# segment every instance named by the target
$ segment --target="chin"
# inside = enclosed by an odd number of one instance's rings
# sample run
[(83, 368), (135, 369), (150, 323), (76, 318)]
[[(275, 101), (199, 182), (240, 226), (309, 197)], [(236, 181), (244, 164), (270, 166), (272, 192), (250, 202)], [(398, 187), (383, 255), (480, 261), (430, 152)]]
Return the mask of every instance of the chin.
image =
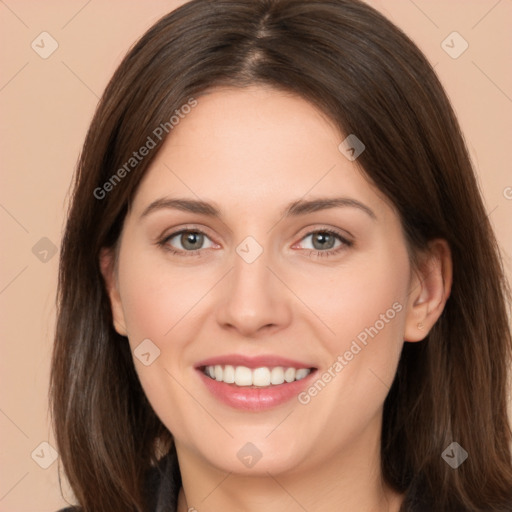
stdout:
[(290, 442), (290, 435), (272, 437), (273, 433), (267, 439), (269, 429), (262, 429), (265, 433), (255, 433), (253, 428), (249, 430), (253, 430), (254, 435), (238, 435), (233, 439), (229, 439), (213, 441), (206, 446), (196, 446), (195, 451), (211, 465), (222, 471), (241, 475), (260, 476), (268, 477), (268, 473), (275, 475), (292, 472), (302, 468), (308, 458), (308, 449), (306, 440), (298, 440)]

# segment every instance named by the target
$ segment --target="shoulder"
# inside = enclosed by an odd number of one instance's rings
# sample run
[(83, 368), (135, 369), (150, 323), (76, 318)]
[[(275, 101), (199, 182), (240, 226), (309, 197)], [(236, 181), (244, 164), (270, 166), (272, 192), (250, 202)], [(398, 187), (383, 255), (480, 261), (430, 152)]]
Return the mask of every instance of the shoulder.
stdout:
[(177, 501), (179, 490), (181, 486), (181, 479), (177, 457), (174, 447), (168, 454), (159, 461), (158, 465), (150, 469), (146, 475), (145, 486), (146, 498), (150, 506), (149, 510), (157, 512), (164, 511), (173, 511), (177, 510)]
[[(181, 486), (181, 478), (175, 448), (160, 460), (157, 465), (153, 467), (146, 473), (145, 478), (144, 490), (146, 497), (150, 512), (173, 512), (177, 510), (177, 501), (179, 490)], [(59, 510), (56, 512), (82, 512), (82, 508), (70, 506)]]

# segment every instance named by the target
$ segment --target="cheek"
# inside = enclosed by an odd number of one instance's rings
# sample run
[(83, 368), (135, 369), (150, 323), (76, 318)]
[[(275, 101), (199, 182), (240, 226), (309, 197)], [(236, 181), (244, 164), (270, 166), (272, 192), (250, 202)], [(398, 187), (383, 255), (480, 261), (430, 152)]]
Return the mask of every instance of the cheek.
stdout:
[[(127, 246), (124, 257), (120, 255), (119, 270), (120, 290), (129, 341), (133, 356), (135, 368), (144, 391), (155, 412), (166, 426), (177, 436), (187, 438), (187, 416), (172, 414), (174, 410), (187, 410), (199, 415), (202, 413), (194, 410), (195, 405), (188, 394), (180, 384), (187, 369), (185, 354), (187, 340), (195, 338), (201, 324), (194, 321), (194, 313), (200, 309), (195, 307), (211, 283), (205, 283), (201, 276), (194, 280), (183, 271), (158, 262), (146, 253), (130, 251)], [(149, 364), (145, 364), (143, 358), (138, 356), (149, 353)], [(186, 389), (194, 394), (195, 390), (188, 385)]]
[(404, 328), (405, 299), (408, 287), (408, 274), (409, 264), (406, 251), (381, 250), (367, 256), (339, 266), (309, 274), (305, 272), (296, 278), (296, 285), (294, 289), (299, 297), (303, 297), (308, 307), (326, 328), (322, 337), (329, 346), (329, 352), (333, 354), (347, 349), (353, 339), (358, 339), (364, 343), (368, 339), (378, 338), (382, 343), (395, 341), (400, 338)]
[(394, 378), (402, 346), (405, 321), (405, 302), (408, 280), (408, 259), (406, 254), (391, 258), (380, 252), (379, 258), (369, 260), (360, 265), (353, 265), (345, 270), (340, 268), (333, 277), (317, 280), (311, 280), (308, 305), (333, 332), (326, 331), (320, 338), (326, 350), (325, 366), (319, 374), (318, 379), (301, 397), (302, 402), (318, 420), (322, 430), (318, 435), (332, 436), (336, 440), (342, 431), (347, 439), (355, 439), (363, 426), (370, 424), (379, 413)]
[(140, 340), (147, 338), (158, 340), (163, 343), (172, 338), (174, 344), (179, 342), (175, 335), (176, 330), (181, 329), (185, 324), (193, 326), (194, 310), (207, 290), (212, 286), (211, 277), (201, 272), (194, 274), (193, 278), (185, 271), (142, 254), (140, 258), (134, 257), (121, 260), (119, 270), (120, 282), (122, 283), (121, 296), (127, 329), (129, 334), (130, 342), (135, 344)]
[[(403, 343), (406, 310), (405, 305), (409, 279), (409, 261), (406, 249), (398, 244), (394, 247), (382, 245), (373, 253), (334, 270), (329, 274), (301, 278), (302, 288), (298, 293), (307, 294), (308, 305), (330, 330), (322, 329), (323, 334), (319, 338), (323, 343), (327, 356), (324, 371), (318, 378), (325, 377), (326, 385), (320, 384), (302, 397), (306, 403), (310, 399), (317, 414), (324, 414), (332, 420), (332, 424), (344, 428), (346, 432), (355, 432), (379, 411), (394, 378)], [(332, 435), (337, 436), (334, 428)], [(348, 416), (345, 411), (352, 411)]]

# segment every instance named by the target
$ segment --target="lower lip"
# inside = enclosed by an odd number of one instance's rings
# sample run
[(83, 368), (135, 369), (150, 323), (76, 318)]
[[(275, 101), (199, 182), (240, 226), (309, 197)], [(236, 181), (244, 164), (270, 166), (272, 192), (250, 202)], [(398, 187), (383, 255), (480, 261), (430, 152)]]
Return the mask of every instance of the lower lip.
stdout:
[(295, 397), (306, 388), (316, 371), (314, 370), (304, 378), (300, 380), (262, 388), (238, 386), (231, 384), (220, 382), (205, 375), (201, 370), (197, 370), (201, 378), (208, 389), (218, 400), (234, 408), (250, 411), (263, 411), (276, 407), (289, 401)]

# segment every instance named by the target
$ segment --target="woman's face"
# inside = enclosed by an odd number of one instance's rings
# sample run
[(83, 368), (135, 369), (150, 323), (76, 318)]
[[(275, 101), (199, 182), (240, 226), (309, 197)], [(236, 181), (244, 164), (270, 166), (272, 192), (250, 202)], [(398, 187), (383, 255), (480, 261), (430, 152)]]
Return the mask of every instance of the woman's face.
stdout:
[(226, 471), (276, 474), (310, 468), (336, 456), (378, 451), (383, 402), (393, 380), (404, 338), (411, 322), (415, 283), (399, 218), (392, 208), (359, 172), (356, 163), (338, 148), (344, 137), (305, 99), (264, 87), (242, 89), (218, 89), (198, 98), (198, 105), (176, 125), (140, 185), (121, 234), (114, 286), (110, 290), (116, 328), (128, 337), (140, 381), (156, 413), (174, 436), (180, 457), (189, 456)]

